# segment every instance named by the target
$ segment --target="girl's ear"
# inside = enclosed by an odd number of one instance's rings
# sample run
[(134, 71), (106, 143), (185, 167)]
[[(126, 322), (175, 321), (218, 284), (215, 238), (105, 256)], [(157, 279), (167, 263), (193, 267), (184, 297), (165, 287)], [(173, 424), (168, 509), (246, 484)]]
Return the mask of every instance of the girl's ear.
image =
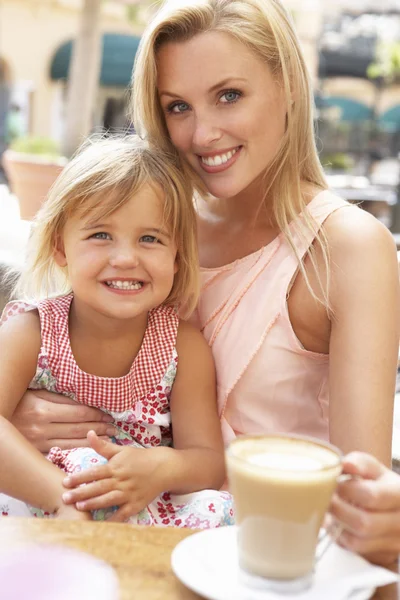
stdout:
[(177, 252), (174, 263), (174, 274), (176, 274), (178, 272), (179, 268), (179, 256)]
[(53, 250), (53, 256), (56, 263), (59, 267), (63, 267), (67, 266), (67, 259), (65, 254), (64, 245), (61, 235), (57, 235), (54, 245)]

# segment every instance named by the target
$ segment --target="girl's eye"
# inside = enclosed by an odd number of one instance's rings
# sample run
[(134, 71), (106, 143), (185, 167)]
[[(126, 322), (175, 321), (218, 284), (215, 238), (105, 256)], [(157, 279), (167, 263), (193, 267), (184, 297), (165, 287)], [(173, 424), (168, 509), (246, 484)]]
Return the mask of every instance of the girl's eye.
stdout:
[(167, 112), (171, 114), (180, 114), (187, 111), (189, 107), (187, 106), (189, 105), (184, 102), (172, 102), (167, 108)]
[(231, 104), (237, 101), (238, 101), (242, 94), (239, 92), (235, 90), (228, 90), (221, 95), (220, 99), (222, 103)]
[(104, 232), (98, 232), (89, 237), (94, 239), (101, 240), (106, 240), (111, 239), (111, 237), (108, 233)]
[(140, 239), (141, 242), (153, 244), (159, 242), (159, 239), (152, 235), (143, 235)]

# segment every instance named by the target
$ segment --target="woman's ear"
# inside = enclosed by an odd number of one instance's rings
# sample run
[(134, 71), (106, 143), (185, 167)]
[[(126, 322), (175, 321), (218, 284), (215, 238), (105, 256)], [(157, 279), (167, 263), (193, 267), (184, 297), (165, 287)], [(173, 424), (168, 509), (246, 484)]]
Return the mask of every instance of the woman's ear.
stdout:
[(56, 263), (59, 267), (66, 267), (67, 265), (67, 259), (65, 254), (64, 245), (61, 235), (57, 235), (54, 243), (53, 250), (53, 256)]

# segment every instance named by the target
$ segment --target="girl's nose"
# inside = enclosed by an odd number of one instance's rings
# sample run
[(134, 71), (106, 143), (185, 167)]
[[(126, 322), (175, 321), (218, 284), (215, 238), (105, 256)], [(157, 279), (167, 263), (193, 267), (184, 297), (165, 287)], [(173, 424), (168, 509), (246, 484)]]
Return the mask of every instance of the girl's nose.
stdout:
[(138, 266), (139, 262), (139, 254), (136, 248), (132, 245), (121, 245), (116, 247), (110, 258), (110, 265), (114, 267), (126, 269), (131, 268)]

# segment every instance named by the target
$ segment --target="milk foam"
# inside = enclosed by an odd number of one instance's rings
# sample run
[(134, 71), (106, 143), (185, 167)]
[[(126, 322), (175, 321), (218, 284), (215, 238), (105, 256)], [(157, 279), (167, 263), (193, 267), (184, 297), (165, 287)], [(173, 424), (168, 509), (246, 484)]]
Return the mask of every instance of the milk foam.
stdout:
[(317, 471), (324, 467), (324, 463), (311, 456), (299, 455), (289, 453), (267, 452), (263, 452), (248, 456), (247, 461), (252, 464), (262, 467), (287, 471)]

